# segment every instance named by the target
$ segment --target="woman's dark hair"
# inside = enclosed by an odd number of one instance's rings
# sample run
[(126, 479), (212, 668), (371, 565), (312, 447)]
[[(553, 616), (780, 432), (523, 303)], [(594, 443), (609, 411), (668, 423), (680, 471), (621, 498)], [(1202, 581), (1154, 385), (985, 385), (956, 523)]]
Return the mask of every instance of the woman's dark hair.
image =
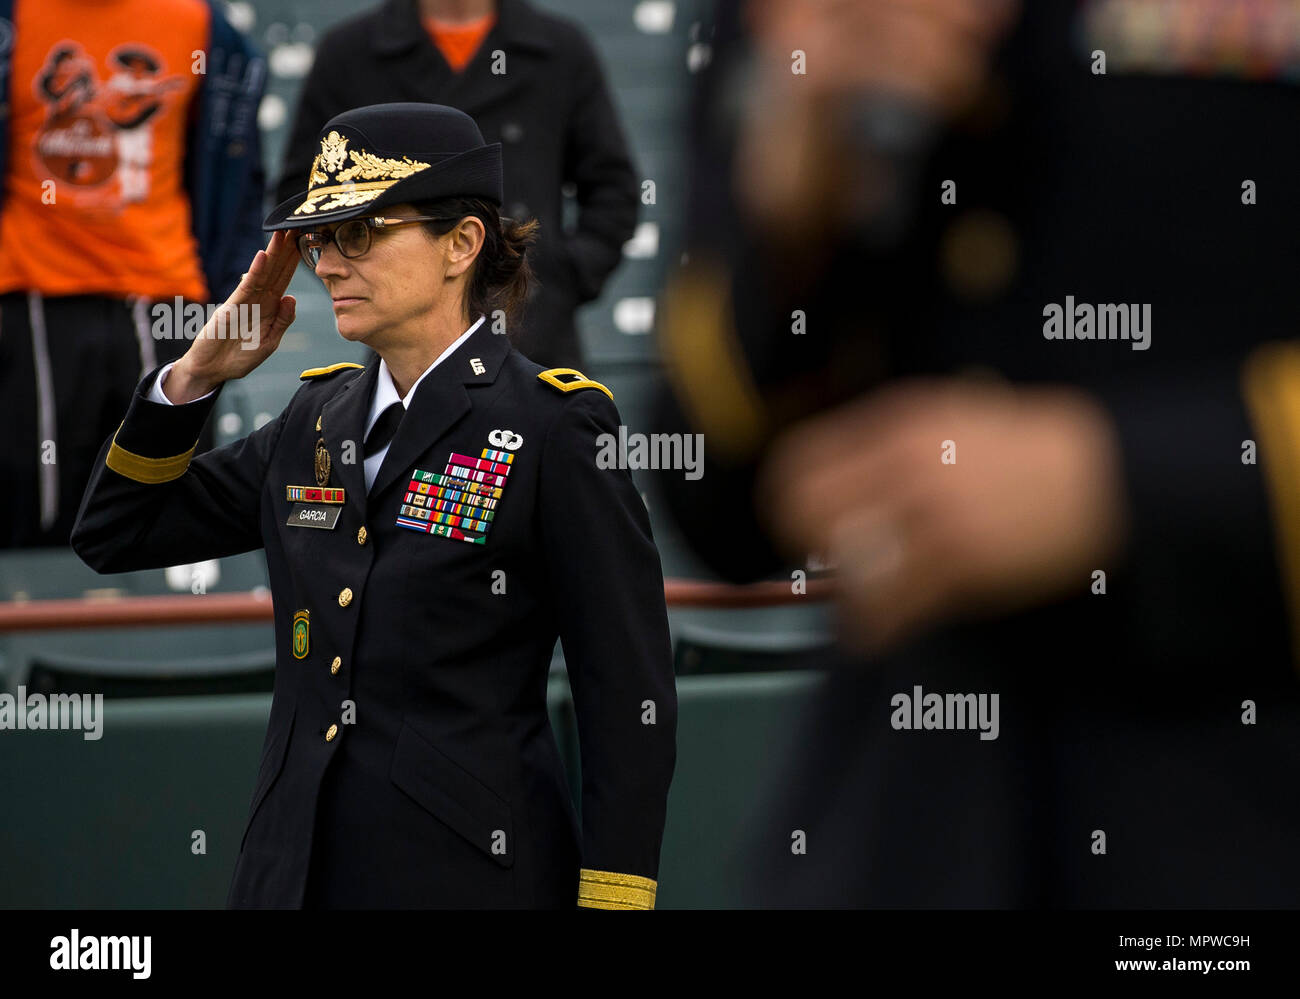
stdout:
[(536, 280), (527, 257), (527, 250), (535, 241), (540, 224), (536, 219), (521, 220), (502, 217), (493, 203), (478, 198), (449, 198), (415, 204), (418, 213), (439, 216), (448, 221), (423, 223), (429, 232), (437, 236), (445, 235), (467, 215), (477, 216), (485, 228), (485, 241), (475, 261), (469, 288), (467, 305), (471, 318), (480, 313), (490, 318), (493, 311), (502, 309), (511, 327)]

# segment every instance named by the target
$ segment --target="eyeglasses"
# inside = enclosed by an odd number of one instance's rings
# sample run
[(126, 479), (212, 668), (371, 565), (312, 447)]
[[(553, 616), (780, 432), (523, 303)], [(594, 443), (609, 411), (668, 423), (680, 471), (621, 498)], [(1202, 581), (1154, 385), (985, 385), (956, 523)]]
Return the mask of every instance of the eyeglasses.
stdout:
[(314, 271), (326, 245), (333, 241), (343, 257), (351, 259), (364, 255), (371, 247), (373, 233), (406, 224), (427, 221), (453, 221), (444, 217), (420, 215), (408, 217), (368, 217), (349, 220), (339, 224), (332, 232), (310, 231), (298, 235), (297, 243), (302, 259)]

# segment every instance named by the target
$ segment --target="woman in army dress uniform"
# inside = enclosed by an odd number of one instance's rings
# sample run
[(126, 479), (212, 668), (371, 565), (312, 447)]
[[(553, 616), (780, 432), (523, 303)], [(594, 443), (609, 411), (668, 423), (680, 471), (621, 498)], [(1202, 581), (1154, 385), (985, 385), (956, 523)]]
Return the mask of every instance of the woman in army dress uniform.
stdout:
[[(274, 601), (277, 668), (267, 737), (228, 904), (233, 907), (653, 907), (667, 793), (675, 760), (676, 699), (661, 569), (645, 506), (627, 471), (597, 468), (597, 436), (616, 432), (621, 420), (608, 389), (570, 369), (543, 370), (513, 349), (502, 327), (527, 290), (526, 248), (536, 224), (501, 218), (501, 145), (486, 145), (471, 117), (437, 104), (390, 104), (347, 111), (325, 124), (306, 189), (268, 215), (271, 242), (184, 357), (144, 377), (118, 432), (104, 445), (72, 535), (73, 548), (96, 571), (117, 572), (199, 561), (265, 547)], [(283, 413), (241, 441), (195, 457), (193, 444), (224, 383), (247, 374), (275, 350), (295, 313), (286, 289), (300, 255), (331, 294), (340, 336), (372, 347), (380, 362), (311, 368)], [(556, 637), (562, 640), (577, 716), (583, 773), (579, 821), (546, 711), (547, 674)], [(241, 305), (261, 310), (254, 329), (230, 334)]]

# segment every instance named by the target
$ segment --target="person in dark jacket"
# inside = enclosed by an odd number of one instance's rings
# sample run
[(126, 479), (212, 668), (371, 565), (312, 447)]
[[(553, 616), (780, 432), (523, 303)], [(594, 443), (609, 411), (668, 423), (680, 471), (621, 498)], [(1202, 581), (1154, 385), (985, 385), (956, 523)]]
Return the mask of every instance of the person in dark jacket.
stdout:
[[(277, 201), (290, 196), (311, 164), (317, 131), (330, 117), (355, 106), (394, 101), (425, 101), (458, 107), (475, 118), (488, 141), (500, 141), (506, 150), (503, 212), (513, 218), (535, 217), (541, 224), (533, 261), (537, 283), (512, 339), (523, 354), (547, 366), (581, 368), (584, 358), (574, 319), (575, 308), (598, 297), (637, 221), (639, 185), (622, 128), (600, 62), (587, 36), (576, 24), (536, 8), (524, 0), (390, 0), (334, 27), (322, 39), (301, 93), (276, 190)], [(562, 188), (571, 184), (578, 209), (575, 230), (563, 230)], [(489, 317), (499, 329), (502, 317)]]
[[(703, 431), (711, 458), (697, 482), (664, 476), (662, 487), (695, 548), (733, 580), (804, 569), (809, 553), (834, 566), (841, 641), (816, 708), (802, 723), (799, 758), (773, 774), (770, 807), (746, 829), (748, 849), (736, 851), (758, 906), (1173, 908), (1293, 907), (1300, 896), (1300, 800), (1286, 792), (1300, 773), (1299, 355), (1291, 290), (1300, 260), (1297, 241), (1300, 89), (1288, 6), (1110, 2), (940, 0), (926, 4), (732, 1), (720, 5), (714, 59), (701, 86), (691, 208), (691, 261), (666, 294), (662, 343), (675, 373), (661, 428)], [(808, 76), (790, 74), (791, 49), (807, 50)], [(727, 81), (750, 81), (740, 100)]]
[[(112, 572), (212, 558), (265, 547), (275, 608), (277, 652), (275, 688), (261, 765), (229, 897), (231, 907), (532, 907), (653, 908), (668, 790), (675, 762), (676, 696), (661, 567), (644, 504), (628, 471), (597, 466), (598, 437), (616, 434), (621, 420), (608, 388), (565, 369), (547, 370), (521, 356), (487, 319), (495, 307), (512, 314), (527, 287), (527, 246), (536, 224), (500, 220), (501, 146), (484, 142), (472, 119), (453, 107), (401, 102), (349, 111), (325, 123), (305, 188), (272, 211), (264, 225), (276, 233), (213, 324), (180, 361), (148, 373), (116, 434), (106, 441), (73, 532), (73, 548), (92, 568)], [(284, 294), (300, 253), (330, 291), (340, 335), (377, 351), (377, 365), (336, 364), (303, 372), (303, 385), (278, 418), (236, 443), (193, 458), (192, 442), (223, 383), (255, 368), (275, 349), (294, 315), (295, 299)], [(547, 672), (559, 636), (575, 700), (583, 770), (581, 818), (576, 814), (546, 708)], [(258, 325), (255, 348), (216, 334), (246, 313)]]

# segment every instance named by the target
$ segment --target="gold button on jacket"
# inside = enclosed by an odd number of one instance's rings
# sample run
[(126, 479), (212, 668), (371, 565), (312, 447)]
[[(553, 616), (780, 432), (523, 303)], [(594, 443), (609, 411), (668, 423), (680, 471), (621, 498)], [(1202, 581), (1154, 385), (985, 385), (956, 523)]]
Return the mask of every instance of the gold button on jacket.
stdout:
[(351, 589), (345, 587), (340, 593), (338, 597), (338, 602), (341, 607), (346, 607), (351, 603), (353, 595)]

